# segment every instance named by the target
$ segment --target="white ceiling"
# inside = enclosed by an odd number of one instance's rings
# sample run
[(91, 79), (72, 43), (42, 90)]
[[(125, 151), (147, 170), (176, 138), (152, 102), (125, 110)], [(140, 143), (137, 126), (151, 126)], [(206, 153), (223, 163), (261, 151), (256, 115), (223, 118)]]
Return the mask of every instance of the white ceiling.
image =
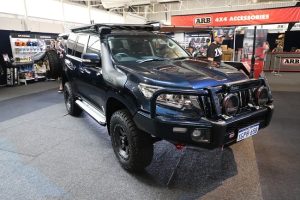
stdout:
[(93, 6), (101, 6), (106, 9), (117, 8), (127, 8), (130, 6), (134, 6), (147, 5), (154, 4), (179, 2), (184, 1), (182, 0), (69, 0), (72, 2), (77, 2), (82, 3), (87, 5), (89, 4)]
[(203, 13), (214, 12), (231, 11), (235, 10), (258, 9), (293, 6), (300, 0), (58, 0), (61, 1), (66, 1), (78, 3), (93, 7), (107, 10), (121, 14), (127, 13), (131, 13), (147, 17), (150, 15), (154, 15), (161, 14), (160, 18), (165, 18), (165, 14), (171, 15)]

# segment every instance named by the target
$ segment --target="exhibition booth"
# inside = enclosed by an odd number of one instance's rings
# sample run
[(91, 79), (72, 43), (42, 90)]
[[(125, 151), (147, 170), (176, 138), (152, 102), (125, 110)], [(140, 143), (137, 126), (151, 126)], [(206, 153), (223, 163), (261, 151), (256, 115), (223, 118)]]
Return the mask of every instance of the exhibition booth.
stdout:
[[(271, 71), (300, 71), (299, 57), (300, 53), (300, 45), (299, 38), (295, 36), (300, 33), (292, 29), (295, 24), (300, 21), (300, 7), (295, 7), (268, 9), (230, 12), (214, 13), (195, 15), (184, 15), (172, 16), (171, 22), (173, 26), (184, 26), (193, 27), (212, 28), (212, 30), (223, 30), (225, 37), (222, 47), (224, 52), (223, 59), (225, 61), (229, 60), (246, 62), (250, 65), (253, 52), (253, 46), (255, 49), (254, 53), (255, 57), (255, 69), (256, 77), (262, 70)], [(282, 30), (276, 33), (271, 29), (266, 29), (263, 25), (272, 24), (288, 24), (287, 30)], [(256, 32), (254, 35), (254, 28)]]

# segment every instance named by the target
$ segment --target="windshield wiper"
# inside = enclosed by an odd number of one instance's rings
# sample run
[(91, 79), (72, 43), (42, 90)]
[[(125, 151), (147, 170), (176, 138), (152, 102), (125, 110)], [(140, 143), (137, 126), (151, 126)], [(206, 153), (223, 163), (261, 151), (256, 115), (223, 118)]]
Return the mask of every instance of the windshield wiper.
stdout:
[(159, 58), (148, 58), (150, 59), (138, 60), (135, 62), (141, 63), (155, 61), (163, 61), (167, 59)]

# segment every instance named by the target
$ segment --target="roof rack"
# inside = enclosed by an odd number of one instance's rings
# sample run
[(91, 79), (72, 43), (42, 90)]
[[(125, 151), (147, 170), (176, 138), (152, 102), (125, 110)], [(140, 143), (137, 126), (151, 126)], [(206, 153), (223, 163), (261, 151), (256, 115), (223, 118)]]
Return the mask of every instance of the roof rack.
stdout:
[(102, 31), (100, 31), (106, 29), (115, 30), (129, 30), (148, 31), (158, 31), (160, 27), (156, 27), (151, 25), (146, 25), (140, 24), (142, 25), (136, 24), (94, 24), (92, 25), (71, 29), (71, 31), (75, 33), (82, 32), (96, 32), (101, 34)]

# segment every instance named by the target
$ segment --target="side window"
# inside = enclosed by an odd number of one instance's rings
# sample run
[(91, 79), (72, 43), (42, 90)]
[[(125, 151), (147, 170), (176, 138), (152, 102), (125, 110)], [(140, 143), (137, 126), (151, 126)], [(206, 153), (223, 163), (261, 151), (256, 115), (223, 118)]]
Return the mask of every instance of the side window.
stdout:
[(72, 55), (73, 50), (75, 45), (77, 35), (72, 33), (69, 35), (69, 36), (67, 44), (67, 53), (71, 55)]
[(101, 56), (100, 53), (101, 50), (100, 45), (100, 38), (97, 36), (91, 35), (88, 43), (88, 47), (87, 48), (86, 53), (95, 53), (99, 55), (100, 56)]
[(84, 35), (86, 34), (82, 35), (79, 35), (78, 38), (75, 50), (75, 52), (74, 56), (79, 57), (77, 58), (81, 58), (85, 46), (88, 41), (88, 35)]

